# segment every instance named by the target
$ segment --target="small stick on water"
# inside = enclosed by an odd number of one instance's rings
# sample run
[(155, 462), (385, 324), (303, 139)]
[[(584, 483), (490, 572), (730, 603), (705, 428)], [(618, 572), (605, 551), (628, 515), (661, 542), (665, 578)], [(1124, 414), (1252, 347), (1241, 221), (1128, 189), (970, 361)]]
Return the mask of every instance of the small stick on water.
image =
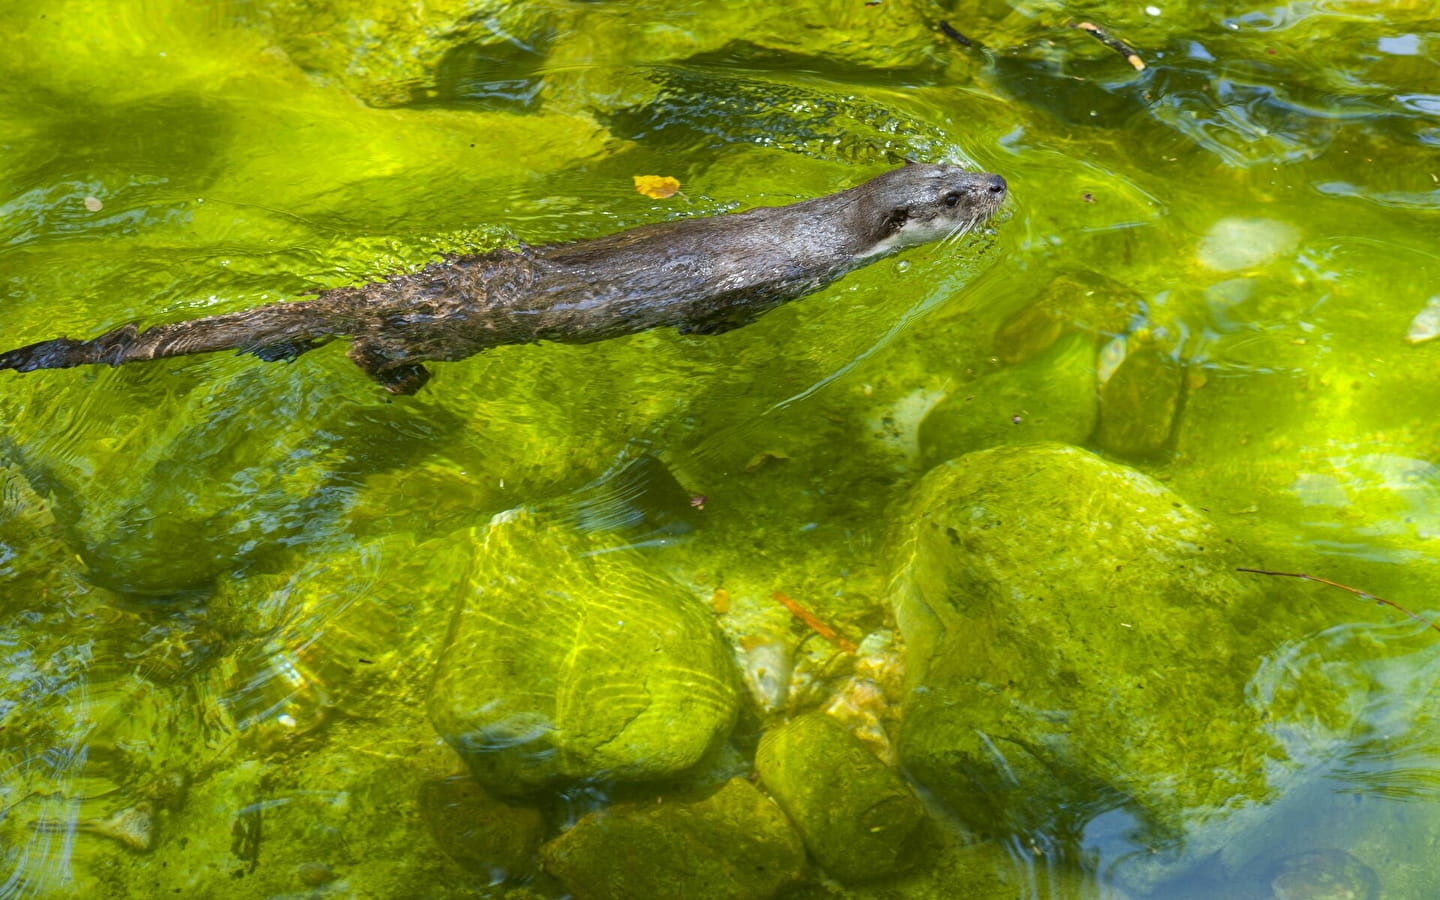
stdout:
[(796, 601), (779, 591), (774, 591), (773, 598), (784, 606), (798, 619), (820, 636), (844, 652), (854, 654), (857, 649), (855, 643), (846, 638)]
[(1392, 601), (1364, 591), (1327, 579), (1305, 573), (1296, 573), (1264, 570), (1252, 568), (1238, 567), (1237, 571), (1261, 575), (1296, 578), (1311, 581), (1346, 591), (1363, 599), (1372, 601), (1380, 605), (1389, 606), (1417, 622), (1440, 633), (1440, 625), (1422, 617)]
[(977, 46), (976, 42), (969, 38), (949, 24), (947, 21), (941, 20), (938, 23), (939, 30), (946, 36), (950, 38), (962, 46), (968, 48), (973, 48)]
[(1072, 27), (1086, 31), (1106, 46), (1120, 54), (1136, 71), (1143, 71), (1146, 67), (1137, 50), (1126, 43), (1112, 36), (1104, 30), (1090, 22), (1081, 22)]

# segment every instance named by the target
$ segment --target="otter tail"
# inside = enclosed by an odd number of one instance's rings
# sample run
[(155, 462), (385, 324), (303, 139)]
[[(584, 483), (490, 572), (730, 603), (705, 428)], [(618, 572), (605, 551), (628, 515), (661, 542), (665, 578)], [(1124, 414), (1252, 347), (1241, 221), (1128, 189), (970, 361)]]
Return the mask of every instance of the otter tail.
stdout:
[(347, 330), (332, 312), (323, 308), (321, 301), (279, 303), (249, 310), (156, 326), (141, 332), (132, 324), (85, 341), (63, 337), (47, 340), (0, 354), (0, 369), (13, 369), (20, 372), (95, 364), (119, 365), (124, 363), (227, 350), (249, 353), (268, 361), (290, 360)]

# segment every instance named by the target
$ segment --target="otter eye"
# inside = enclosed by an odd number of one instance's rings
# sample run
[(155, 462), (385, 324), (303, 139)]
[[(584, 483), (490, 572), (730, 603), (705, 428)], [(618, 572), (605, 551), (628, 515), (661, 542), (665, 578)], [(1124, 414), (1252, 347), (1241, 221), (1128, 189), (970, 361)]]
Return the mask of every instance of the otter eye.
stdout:
[(950, 207), (954, 207), (958, 205), (961, 198), (959, 193), (953, 191), (944, 195), (942, 199), (945, 206)]

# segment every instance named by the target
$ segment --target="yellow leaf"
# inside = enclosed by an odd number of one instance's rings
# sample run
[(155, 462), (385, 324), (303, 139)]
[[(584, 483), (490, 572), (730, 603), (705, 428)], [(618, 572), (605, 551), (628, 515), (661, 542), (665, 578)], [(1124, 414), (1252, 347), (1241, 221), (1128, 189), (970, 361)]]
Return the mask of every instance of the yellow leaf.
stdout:
[(671, 197), (679, 190), (680, 182), (675, 178), (667, 176), (645, 175), (643, 176), (634, 176), (635, 189), (643, 195), (656, 199), (663, 199)]

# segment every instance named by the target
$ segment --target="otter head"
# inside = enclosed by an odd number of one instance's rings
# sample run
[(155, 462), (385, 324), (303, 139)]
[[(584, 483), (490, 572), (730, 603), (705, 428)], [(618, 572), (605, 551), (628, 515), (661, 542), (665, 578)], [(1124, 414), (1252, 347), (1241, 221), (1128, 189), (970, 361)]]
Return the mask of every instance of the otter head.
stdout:
[(962, 233), (990, 218), (1008, 195), (1006, 182), (1000, 175), (968, 172), (954, 165), (908, 163), (903, 167), (881, 175), (854, 190), (865, 193), (865, 213), (870, 225), (868, 246), (860, 250), (859, 257), (869, 258)]

